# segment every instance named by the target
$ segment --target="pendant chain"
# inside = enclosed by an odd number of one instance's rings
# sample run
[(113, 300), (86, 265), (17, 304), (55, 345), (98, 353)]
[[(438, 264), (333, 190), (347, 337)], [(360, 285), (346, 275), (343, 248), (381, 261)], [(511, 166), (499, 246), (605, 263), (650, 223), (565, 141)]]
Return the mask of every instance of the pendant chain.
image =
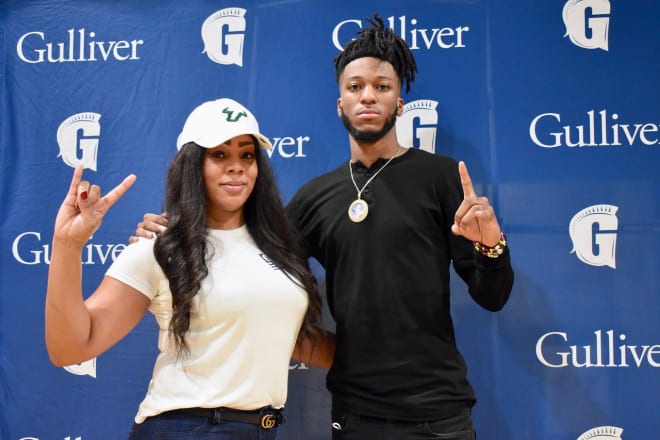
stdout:
[(401, 148), (400, 144), (397, 149), (390, 159), (368, 179), (366, 183), (361, 187), (363, 188), (359, 189), (354, 178), (353, 174), (350, 159), (349, 162), (349, 170), (352, 182), (357, 192), (357, 197), (359, 201), (361, 199), (361, 195), (364, 190), (373, 179), (397, 156)]

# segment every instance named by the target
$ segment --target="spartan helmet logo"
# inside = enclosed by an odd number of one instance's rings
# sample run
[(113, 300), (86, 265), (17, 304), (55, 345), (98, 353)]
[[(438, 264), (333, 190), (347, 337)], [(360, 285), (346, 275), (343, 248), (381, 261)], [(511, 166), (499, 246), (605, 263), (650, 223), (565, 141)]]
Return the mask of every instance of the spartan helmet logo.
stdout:
[(568, 36), (573, 44), (586, 49), (594, 49), (598, 48), (608, 51), (608, 32), (610, 17), (610, 5), (609, 0), (570, 0), (565, 3), (562, 13), (563, 20), (566, 28), (566, 33), (563, 37)]
[(591, 206), (580, 211), (570, 220), (569, 233), (574, 246), (571, 253), (575, 253), (580, 261), (593, 266), (608, 266), (615, 269), (615, 258), (618, 221), (616, 214), (618, 207), (604, 204)]
[(246, 23), (244, 18), (246, 10), (241, 8), (233, 7), (220, 10), (212, 14), (205, 20), (202, 26), (201, 33), (204, 44), (204, 48), (203, 52), (214, 62), (219, 64), (228, 65), (234, 64), (242, 67), (243, 63), (243, 46), (245, 37)]
[(101, 129), (99, 121), (102, 115), (96, 113), (86, 112), (76, 114), (71, 116), (61, 123), (57, 131), (57, 140), (59, 147), (59, 155), (66, 164), (74, 168), (81, 162), (86, 169), (97, 170), (97, 156), (99, 144), (99, 137)]
[(435, 148), (438, 119), (437, 109), (438, 102), (431, 100), (416, 100), (405, 104), (402, 113), (397, 119), (396, 125), (397, 139), (400, 145), (405, 145), (410, 146), (433, 153), (435, 153)]

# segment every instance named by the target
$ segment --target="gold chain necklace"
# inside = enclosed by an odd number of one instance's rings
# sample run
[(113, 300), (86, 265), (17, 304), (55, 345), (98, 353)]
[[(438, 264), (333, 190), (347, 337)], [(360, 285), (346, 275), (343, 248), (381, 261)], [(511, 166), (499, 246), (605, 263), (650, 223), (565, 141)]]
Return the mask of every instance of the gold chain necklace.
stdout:
[(350, 159), (348, 164), (351, 180), (357, 192), (357, 199), (351, 203), (348, 209), (348, 215), (350, 220), (357, 223), (361, 222), (367, 217), (369, 209), (367, 202), (361, 199), (361, 195), (364, 190), (373, 179), (397, 156), (401, 148), (400, 144), (397, 149), (390, 159), (372, 175), (362, 187), (360, 190), (356, 183), (353, 174)]

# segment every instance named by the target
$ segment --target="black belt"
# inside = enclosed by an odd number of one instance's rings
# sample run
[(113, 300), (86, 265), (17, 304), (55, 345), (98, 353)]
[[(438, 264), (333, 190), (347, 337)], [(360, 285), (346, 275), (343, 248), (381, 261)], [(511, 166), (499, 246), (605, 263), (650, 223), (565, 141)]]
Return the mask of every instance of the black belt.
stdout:
[(270, 407), (266, 407), (256, 410), (239, 410), (223, 407), (217, 408), (191, 408), (179, 409), (165, 412), (160, 415), (177, 414), (186, 414), (210, 419), (214, 423), (218, 423), (221, 421), (228, 421), (248, 423), (257, 425), (266, 430), (274, 428), (284, 423), (285, 419), (281, 409), (277, 409)]

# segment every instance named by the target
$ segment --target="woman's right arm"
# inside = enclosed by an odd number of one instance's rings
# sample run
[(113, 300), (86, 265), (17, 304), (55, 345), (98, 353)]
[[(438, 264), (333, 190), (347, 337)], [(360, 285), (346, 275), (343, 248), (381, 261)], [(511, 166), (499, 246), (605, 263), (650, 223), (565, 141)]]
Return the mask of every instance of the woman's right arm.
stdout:
[(75, 169), (69, 190), (58, 212), (54, 229), (45, 308), (45, 320), (46, 344), (51, 361), (58, 366), (72, 365), (92, 358), (106, 350), (122, 338), (137, 324), (148, 308), (150, 300), (136, 290), (116, 280), (106, 277), (94, 293), (85, 302), (82, 291), (82, 250), (85, 244), (100, 225), (105, 213), (130, 187), (135, 181), (135, 175), (128, 176), (125, 180), (102, 198), (99, 187), (82, 180), (83, 168), (79, 166)]

